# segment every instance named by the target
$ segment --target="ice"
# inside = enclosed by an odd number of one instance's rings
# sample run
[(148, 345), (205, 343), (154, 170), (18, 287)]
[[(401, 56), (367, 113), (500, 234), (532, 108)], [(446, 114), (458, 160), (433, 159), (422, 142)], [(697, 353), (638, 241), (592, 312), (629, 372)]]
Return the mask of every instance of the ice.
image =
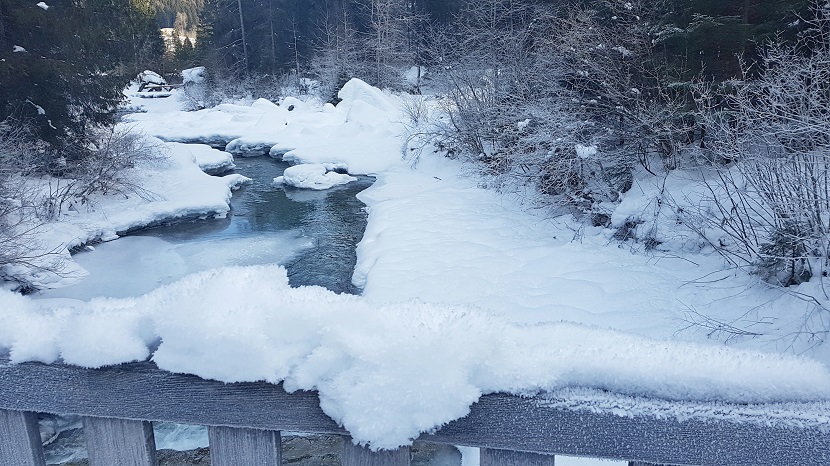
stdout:
[(83, 280), (71, 286), (41, 291), (37, 296), (41, 298), (70, 298), (88, 300), (98, 296), (121, 298), (140, 295), (181, 278), (187, 274), (226, 265), (251, 265), (277, 263), (284, 264), (312, 245), (310, 239), (301, 237), (293, 232), (276, 232), (271, 234), (245, 235), (236, 237), (210, 238), (176, 244), (149, 236), (128, 236), (115, 241), (101, 244), (92, 252), (84, 252), (74, 255), (75, 261), (90, 273)]
[[(84, 205), (65, 210), (58, 219), (37, 228), (37, 241), (32, 243), (32, 255), (37, 257), (37, 250), (46, 255), (12, 270), (15, 276), (24, 277), (32, 286), (42, 289), (56, 288), (76, 282), (85, 273), (69, 258), (69, 249), (94, 241), (118, 239), (119, 234), (151, 224), (178, 219), (224, 217), (230, 210), (231, 191), (249, 180), (245, 176), (234, 174), (218, 177), (206, 175), (197, 164), (194, 150), (202, 157), (210, 149), (205, 147), (192, 149), (184, 145), (168, 144), (155, 140), (158, 149), (164, 156), (161, 160), (142, 162), (124, 174), (134, 185), (142, 187), (140, 191), (126, 196), (96, 193), (90, 196)], [(46, 178), (29, 179), (32, 189), (48, 192), (50, 180)], [(58, 259), (65, 263), (59, 270), (50, 273), (43, 263)]]

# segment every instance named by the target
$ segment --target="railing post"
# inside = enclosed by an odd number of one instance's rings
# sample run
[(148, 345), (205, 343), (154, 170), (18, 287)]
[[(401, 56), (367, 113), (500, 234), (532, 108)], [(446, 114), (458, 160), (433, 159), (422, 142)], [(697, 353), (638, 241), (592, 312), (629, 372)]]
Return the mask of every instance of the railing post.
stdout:
[(5, 410), (0, 409), (0, 464), (7, 466), (45, 466), (36, 413)]
[(209, 427), (210, 458), (212, 466), (234, 466), (239, 465), (262, 466), (281, 466), (281, 432), (243, 428), (217, 427)]
[(505, 450), (482, 448), (480, 451), (480, 466), (554, 466), (556, 458), (552, 455), (546, 455)]
[(386, 450), (374, 452), (367, 448), (352, 444), (351, 439), (345, 438), (343, 444), (343, 449), (341, 457), (341, 466), (410, 466), (411, 456), (409, 447), (401, 447), (396, 450)]
[(90, 466), (156, 466), (156, 451), (153, 431), (151, 422), (120, 419), (91, 417), (83, 417), (83, 423), (89, 457)]

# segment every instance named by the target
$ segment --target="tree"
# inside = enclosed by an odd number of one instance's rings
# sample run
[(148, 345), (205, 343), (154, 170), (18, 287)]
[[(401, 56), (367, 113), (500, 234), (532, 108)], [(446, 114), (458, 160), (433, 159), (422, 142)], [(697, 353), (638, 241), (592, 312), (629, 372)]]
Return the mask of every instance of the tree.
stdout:
[(163, 52), (163, 42), (155, 26), (149, 5), (136, 0), (87, 0), (82, 3), (68, 0), (50, 2), (49, 8), (42, 8), (30, 2), (19, 0), (4, 0), (0, 7), (0, 17), (4, 26), (0, 42), (0, 121), (11, 117), (23, 121), (31, 121), (36, 136), (48, 142), (53, 149), (62, 151), (59, 156), (70, 161), (83, 158), (89, 129), (112, 122), (115, 109), (123, 97), (121, 90), (142, 68), (159, 62)]

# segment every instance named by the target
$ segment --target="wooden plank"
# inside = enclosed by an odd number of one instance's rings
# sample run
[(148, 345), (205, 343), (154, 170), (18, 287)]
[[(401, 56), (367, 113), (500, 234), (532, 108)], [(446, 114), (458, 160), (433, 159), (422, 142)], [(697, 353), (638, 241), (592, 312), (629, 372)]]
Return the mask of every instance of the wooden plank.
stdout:
[(340, 427), (321, 410), (317, 393), (300, 391), (289, 394), (278, 385), (263, 383), (249, 383), (229, 384), (206, 380), (191, 375), (175, 374), (159, 370), (154, 364), (145, 362), (121, 365), (99, 369), (88, 369), (63, 365), (46, 365), (37, 363), (9, 364), (0, 360), (0, 409), (10, 408), (28, 411), (154, 421), (165, 421), (196, 425), (244, 427), (267, 430), (346, 435), (346, 430)]
[(556, 458), (552, 455), (545, 455), (539, 454), (496, 449), (482, 448), (480, 451), (480, 466), (554, 466)]
[(37, 420), (37, 415), (30, 412), (12, 411), (0, 409), (0, 465), (7, 466), (44, 466), (45, 464)]
[(358, 445), (354, 445), (348, 438), (343, 443), (343, 448), (341, 456), (341, 466), (410, 466), (411, 454), (409, 447), (402, 447), (395, 450), (386, 450), (374, 452), (367, 448)]
[(107, 418), (85, 417), (83, 420), (84, 430), (87, 446), (90, 466), (156, 466), (156, 451), (153, 431), (151, 422)]
[[(491, 394), (481, 398), (465, 418), (450, 422), (433, 435), (421, 436), (421, 440), (476, 447), (625, 460), (660, 464), (705, 466), (714, 465), (745, 466), (768, 465), (830, 465), (830, 423), (803, 428), (735, 422), (722, 419), (694, 419), (678, 420), (659, 412), (652, 415), (618, 415), (611, 411), (552, 408), (545, 399), (521, 398), (504, 394)], [(825, 420), (830, 413), (830, 403), (814, 407)], [(744, 408), (750, 413), (762, 407), (750, 405)], [(741, 406), (731, 406), (739, 413)], [(766, 419), (771, 424), (779, 419)], [(782, 409), (788, 409), (786, 405), (777, 405)], [(794, 415), (794, 426), (799, 417)]]
[(281, 466), (281, 432), (242, 428), (220, 427), (209, 427), (209, 436), (211, 466), (235, 466), (240, 465), (263, 466)]
[[(674, 418), (665, 410), (649, 415), (647, 409), (637, 415), (618, 415), (613, 412), (579, 408), (582, 398), (573, 400), (568, 407), (553, 407), (544, 398), (524, 398), (503, 394), (491, 394), (482, 397), (465, 418), (451, 422), (432, 435), (420, 436), (423, 441), (496, 449), (642, 461), (653, 464), (742, 466), (796, 464), (805, 466), (830, 464), (830, 422), (811, 424), (804, 421), (798, 403), (775, 406), (776, 417), (755, 423), (733, 421), (728, 418)], [(262, 383), (228, 384), (162, 371), (150, 363), (138, 363), (93, 370), (70, 366), (30, 363), (15, 365), (0, 360), (0, 409), (174, 422), (200, 425), (245, 427), (266, 430), (349, 435), (321, 411), (316, 393), (302, 391), (288, 394), (280, 386)], [(830, 403), (810, 404), (809, 419), (830, 419)], [(764, 410), (762, 406), (730, 406), (736, 413), (745, 408), (748, 414)]]

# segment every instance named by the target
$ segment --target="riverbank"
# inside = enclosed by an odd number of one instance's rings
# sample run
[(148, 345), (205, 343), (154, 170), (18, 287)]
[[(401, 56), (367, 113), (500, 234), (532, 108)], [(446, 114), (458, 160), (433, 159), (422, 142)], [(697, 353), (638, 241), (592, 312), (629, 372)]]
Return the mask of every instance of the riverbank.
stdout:
[[(38, 289), (59, 288), (80, 280), (87, 273), (70, 257), (70, 251), (103, 241), (110, 241), (133, 230), (171, 221), (204, 218), (222, 218), (229, 212), (232, 192), (248, 180), (243, 176), (234, 174), (220, 177), (206, 175), (202, 167), (208, 170), (233, 162), (222, 159), (220, 152), (209, 148), (192, 148), (182, 145), (168, 144), (151, 137), (149, 142), (161, 155), (127, 170), (122, 176), (138, 189), (124, 194), (92, 194), (83, 204), (77, 203), (63, 209), (55, 219), (30, 225), (31, 239), (28, 255), (33, 258), (25, 263), (6, 267), (6, 273), (24, 280), (28, 286)], [(34, 189), (46, 190), (72, 180), (41, 179), (30, 181)]]

